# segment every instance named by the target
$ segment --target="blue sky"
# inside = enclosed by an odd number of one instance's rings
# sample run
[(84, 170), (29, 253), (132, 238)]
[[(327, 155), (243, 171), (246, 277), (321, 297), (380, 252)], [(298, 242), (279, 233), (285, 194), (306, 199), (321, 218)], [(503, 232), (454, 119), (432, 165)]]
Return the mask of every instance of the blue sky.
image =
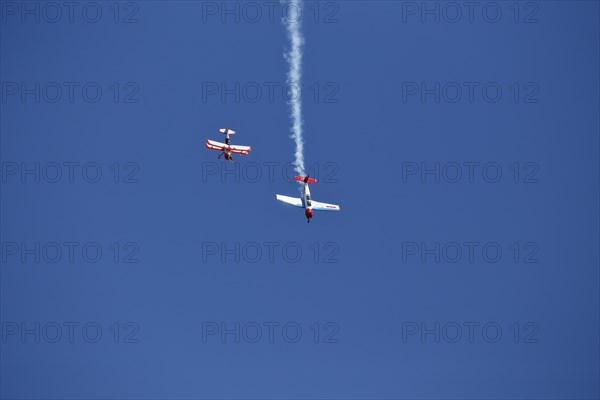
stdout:
[[(598, 398), (599, 394), (599, 168), (598, 2), (484, 2), (472, 9), (451, 3), (391, 2), (305, 2), (303, 26), (305, 38), (302, 91), (306, 165), (320, 181), (311, 188), (314, 200), (342, 205), (341, 213), (317, 213), (308, 225), (301, 210), (275, 202), (275, 194), (296, 195), (298, 185), (290, 180), (294, 150), (284, 88), (287, 69), (283, 54), (288, 44), (278, 3), (167, 2), (83, 3), (71, 11), (31, 1), (25, 14), (20, 3), (3, 1), (0, 33), (2, 220), (0, 395), (4, 398), (510, 398)], [(236, 157), (237, 164), (225, 164), (203, 146), (206, 139), (222, 139), (216, 129), (226, 126), (239, 131), (232, 141), (254, 147), (250, 155)]]

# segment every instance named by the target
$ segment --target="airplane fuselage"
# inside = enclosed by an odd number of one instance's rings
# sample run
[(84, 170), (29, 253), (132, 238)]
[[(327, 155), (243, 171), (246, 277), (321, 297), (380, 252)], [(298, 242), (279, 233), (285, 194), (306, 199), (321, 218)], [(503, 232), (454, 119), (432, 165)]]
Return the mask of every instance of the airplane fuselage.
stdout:
[(302, 199), (305, 210), (305, 215), (307, 219), (307, 222), (310, 222), (310, 220), (313, 216), (310, 191), (308, 183), (304, 183), (303, 195)]
[[(229, 161), (233, 161), (233, 157), (231, 156), (231, 152), (229, 148), (230, 147), (228, 147), (223, 150), (224, 158)], [(228, 128), (226, 131), (226, 135), (225, 144), (228, 146), (230, 146), (230, 139), (228, 131)]]

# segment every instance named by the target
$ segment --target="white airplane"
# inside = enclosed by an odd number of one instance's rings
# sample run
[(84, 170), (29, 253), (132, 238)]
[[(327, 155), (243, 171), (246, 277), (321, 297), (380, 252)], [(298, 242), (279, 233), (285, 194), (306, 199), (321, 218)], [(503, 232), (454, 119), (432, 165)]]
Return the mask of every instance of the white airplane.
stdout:
[(206, 140), (206, 148), (213, 150), (217, 150), (223, 152), (218, 156), (219, 160), (223, 155), (227, 161), (233, 162), (233, 158), (230, 153), (247, 155), (251, 151), (251, 147), (247, 146), (231, 145), (229, 135), (235, 134), (237, 132), (227, 128), (223, 128), (218, 130), (226, 136), (225, 143), (222, 143), (210, 140)]
[(285, 203), (290, 204), (296, 207), (305, 208), (305, 214), (308, 224), (313, 216), (313, 210), (322, 211), (340, 211), (340, 206), (338, 205), (323, 203), (312, 200), (308, 184), (311, 183), (317, 183), (317, 181), (309, 176), (303, 177), (299, 176), (295, 176), (295, 179), (304, 183), (303, 198), (295, 198), (276, 194), (276, 199)]

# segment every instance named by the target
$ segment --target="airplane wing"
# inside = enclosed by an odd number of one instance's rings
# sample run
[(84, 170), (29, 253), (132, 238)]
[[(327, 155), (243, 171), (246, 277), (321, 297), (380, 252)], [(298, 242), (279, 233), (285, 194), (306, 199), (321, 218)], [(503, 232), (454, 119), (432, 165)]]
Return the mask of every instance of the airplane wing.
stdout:
[(324, 211), (340, 211), (340, 206), (338, 205), (324, 203), (318, 202), (313, 200), (311, 203), (312, 207), (313, 210)]
[(206, 146), (208, 149), (219, 150), (225, 150), (227, 147), (228, 146), (224, 143), (222, 143), (210, 140), (207, 140), (206, 145)]
[(251, 151), (251, 147), (249, 146), (227, 145), (227, 144), (211, 140), (207, 140), (206, 145), (208, 149), (224, 151), (224, 150), (228, 150), (233, 153), (238, 154), (247, 154)]
[(295, 198), (281, 195), (277, 194), (276, 199), (285, 203), (292, 205), (296, 207), (301, 207), (302, 209), (303, 205), (302, 200), (299, 198)]
[(241, 154), (247, 154), (251, 151), (251, 147), (249, 146), (231, 145), (229, 148), (232, 153)]

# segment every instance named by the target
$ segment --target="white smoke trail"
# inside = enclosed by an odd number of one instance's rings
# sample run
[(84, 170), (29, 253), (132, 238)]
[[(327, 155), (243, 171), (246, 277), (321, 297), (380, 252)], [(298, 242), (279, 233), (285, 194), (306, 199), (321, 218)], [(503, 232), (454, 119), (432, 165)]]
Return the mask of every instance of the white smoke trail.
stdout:
[(297, 173), (303, 177), (305, 174), (303, 144), (303, 134), (302, 105), (300, 87), (301, 89), (302, 67), (302, 48), (304, 43), (304, 39), (301, 28), (302, 13), (303, 9), (302, 4), (302, 0), (281, 0), (287, 11), (284, 15), (283, 22), (286, 26), (291, 46), (288, 52), (283, 55), (288, 63), (289, 67), (287, 75), (288, 87), (293, 91), (290, 95), (290, 114), (292, 121), (291, 136), (294, 140), (296, 148), (294, 165)]

